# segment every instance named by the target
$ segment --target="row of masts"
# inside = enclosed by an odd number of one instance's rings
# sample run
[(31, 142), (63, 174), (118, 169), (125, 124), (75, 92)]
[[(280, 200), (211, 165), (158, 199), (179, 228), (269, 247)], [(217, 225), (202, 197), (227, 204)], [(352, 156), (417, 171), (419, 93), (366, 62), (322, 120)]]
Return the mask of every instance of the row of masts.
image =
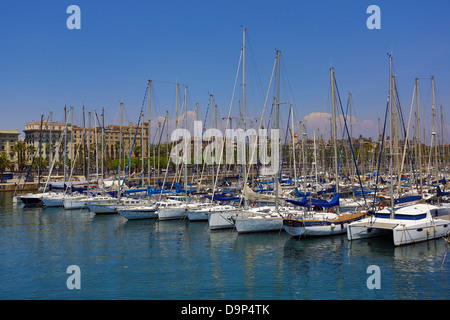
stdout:
[[(417, 150), (416, 155), (417, 153), (416, 159), (418, 163), (417, 170), (421, 169), (425, 171), (422, 164), (424, 160), (423, 149), (423, 144), (416, 141), (421, 141), (420, 118), (420, 111), (419, 107), (418, 94), (416, 94), (417, 106), (417, 129), (418, 139), (413, 139), (414, 146)], [(313, 141), (314, 145), (314, 160), (310, 167), (314, 167), (316, 172), (317, 172), (320, 167), (325, 168), (323, 161), (325, 157), (323, 153), (325, 149), (325, 146), (320, 146), (321, 141), (323, 142), (323, 138), (319, 139), (314, 137)], [(401, 147), (399, 144), (398, 131), (394, 131), (392, 142), (394, 144), (393, 148), (394, 156), (394, 163), (400, 165), (394, 165), (395, 171), (403, 172), (403, 162), (399, 161), (401, 153)], [(103, 132), (104, 128), (104, 118), (102, 117), (102, 124), (97, 126), (91, 126), (91, 111), (88, 114), (88, 127), (83, 129), (83, 136), (85, 137), (89, 136), (89, 142), (91, 135), (91, 130), (94, 130), (94, 138), (97, 139), (97, 129), (102, 129), (101, 142), (95, 140), (95, 145), (100, 142), (104, 146), (104, 136)], [(439, 167), (438, 161), (441, 157), (437, 156), (439, 147), (436, 137), (436, 129), (433, 132), (432, 148), (431, 146), (432, 154), (428, 153), (428, 157), (435, 162), (434, 169), (434, 176), (438, 175), (437, 171)], [(103, 179), (104, 165), (104, 152), (96, 153), (95, 163), (99, 163), (99, 167), (97, 167), (97, 172), (100, 171)], [(87, 164), (82, 167), (87, 171), (94, 166), (90, 163), (91, 159), (89, 154), (92, 148), (86, 148), (85, 143), (83, 147), (87, 152), (89, 156), (85, 157)], [(305, 123), (300, 122), (301, 138), (302, 148), (306, 148), (304, 139), (306, 135)], [(211, 127), (217, 126), (217, 104), (215, 107), (215, 115), (211, 114)], [(73, 108), (70, 108), (70, 111), (66, 111), (65, 116), (65, 121), (67, 122), (69, 115), (72, 119), (69, 123), (73, 123)], [(294, 153), (293, 161), (297, 161), (295, 157), (295, 150), (296, 146), (294, 142), (294, 138), (292, 138), (292, 147), (286, 146), (289, 149)], [(332, 127), (332, 135), (337, 137), (336, 123), (338, 122), (333, 120), (331, 124), (335, 123)], [(336, 167), (337, 151), (336, 145), (334, 145), (334, 155), (332, 158), (334, 162), (334, 167)], [(398, 119), (398, 112), (396, 108), (393, 108), (393, 117)], [(317, 150), (322, 151), (322, 155), (319, 151), (319, 158), (321, 158), (322, 164), (320, 164), (317, 158)], [(142, 130), (141, 139), (141, 145), (143, 145), (144, 134), (143, 133), (143, 126), (139, 129)], [(67, 128), (64, 129), (65, 137), (65, 145), (67, 145)], [(307, 166), (305, 161), (301, 160), (297, 163), (302, 164), (302, 168)], [(74, 158), (74, 147), (71, 150), (70, 160)], [(436, 122), (436, 112), (434, 112), (433, 123), (435, 128)], [(198, 102), (196, 105), (196, 120), (198, 120)], [(294, 132), (294, 122), (292, 118), (291, 125), (291, 131)], [(159, 143), (161, 139), (160, 125), (158, 129)], [(213, 108), (213, 99), (212, 94), (210, 96), (211, 108)], [(415, 92), (418, 92), (418, 87), (417, 80), (416, 78)], [(123, 103), (121, 103), (121, 120), (123, 113)], [(120, 148), (122, 148), (123, 142), (123, 137), (121, 137), (120, 144)], [(50, 152), (50, 162), (52, 162), (53, 152)], [(141, 157), (142, 163), (142, 167), (144, 167), (144, 157)], [(148, 152), (147, 157), (151, 157), (150, 150), (147, 149)], [(64, 157), (64, 167), (67, 167), (66, 159)], [(98, 116), (96, 112), (94, 112), (96, 120), (98, 120)], [(167, 144), (166, 154), (168, 157), (168, 146)], [(291, 170), (295, 176), (296, 174), (296, 170)], [(150, 176), (150, 167), (148, 167), (148, 173)], [(151, 141), (151, 137), (149, 133), (148, 139)], [(105, 110), (102, 110), (102, 116), (103, 116)], [(122, 120), (120, 124), (122, 128), (123, 126)], [(130, 128), (130, 140), (131, 138), (131, 126)], [(318, 141), (319, 147), (315, 146)], [(444, 152), (444, 146), (442, 144), (442, 149)], [(349, 99), (351, 99), (351, 94), (349, 94)], [(50, 115), (50, 121), (52, 121), (51, 114)], [(158, 149), (158, 159), (159, 157), (159, 147)], [(119, 157), (120, 162), (123, 157)], [(101, 159), (97, 158), (100, 154)], [(120, 163), (119, 168), (123, 167)], [(394, 100), (392, 104), (396, 104)], [(291, 115), (293, 118), (293, 114), (291, 111)], [(166, 118), (168, 118), (168, 114), (166, 114)], [(350, 124), (352, 118), (350, 116)], [(97, 124), (101, 124), (99, 120)], [(50, 126), (50, 130), (52, 130), (52, 126)], [(400, 177), (399, 173), (396, 177)], [(432, 78), (433, 82), (434, 84), (434, 78)], [(151, 79), (149, 83), (151, 86)], [(398, 126), (395, 124), (394, 128)], [(296, 166), (294, 162), (294, 164), (294, 169)], [(334, 118), (336, 117), (334, 113)]]
[[(400, 109), (397, 107), (395, 77), (392, 73), (392, 57), (390, 56), (389, 98), (392, 135), (389, 140), (391, 156), (389, 161), (390, 177), (397, 176), (399, 188), (405, 160), (405, 153), (401, 151), (398, 129), (400, 125)], [(332, 96), (332, 106), (331, 133), (334, 153), (331, 157), (335, 171), (334, 175), (336, 190), (335, 192), (339, 192), (338, 152), (337, 137), (337, 114), (334, 69), (330, 68)], [(418, 79), (415, 79), (415, 94), (417, 105), (416, 117), (417, 129), (417, 147), (418, 173), (422, 187), (423, 168), (422, 164), (423, 156), (420, 121)], [(243, 27), (242, 60), (242, 122), (244, 130), (246, 130), (246, 61), (245, 57), (246, 27)], [(433, 103), (432, 101), (433, 121), (432, 146), (434, 153), (434, 175), (437, 179), (439, 166), (438, 147), (436, 129), (436, 115), (434, 85), (434, 77), (432, 77)], [(148, 80), (148, 116), (147, 171), (148, 181), (150, 185), (151, 169), (150, 163), (151, 153), (151, 96), (152, 80)], [(274, 97), (274, 116), (273, 129), (279, 129), (280, 83), (280, 51), (277, 49), (277, 78), (276, 97)], [(301, 164), (303, 177), (307, 176), (307, 147), (305, 143), (306, 131), (304, 123), (300, 122), (301, 136), (301, 156), (298, 160), (298, 164)], [(294, 141), (294, 129), (293, 108), (291, 104), (291, 126), (293, 162), (293, 174), (297, 183), (297, 177), (296, 145)], [(122, 134), (123, 121), (123, 103), (120, 102), (120, 122), (119, 163), (118, 168), (120, 182), (123, 140)], [(217, 127), (217, 106), (213, 107), (213, 95), (210, 93), (211, 127)], [(316, 183), (318, 177), (319, 165), (316, 149), (316, 138), (314, 130), (314, 161), (310, 168), (314, 167)], [(179, 85), (176, 82), (175, 129), (179, 127), (178, 105)], [(88, 150), (87, 164), (82, 165), (89, 183), (91, 163), (90, 146)], [(102, 110), (102, 125), (95, 111), (95, 116), (98, 126), (102, 129), (101, 145), (104, 146), (104, 110)], [(184, 126), (187, 129), (187, 85), (185, 89), (183, 104), (185, 109)], [(352, 96), (349, 92), (350, 120), (350, 135), (353, 139), (352, 116)], [(100, 163), (101, 179), (104, 180), (104, 151), (102, 146)], [(246, 162), (242, 165), (243, 181), (247, 181), (249, 169)], [(187, 164), (185, 160), (184, 167), (184, 189), (188, 189), (187, 172)], [(325, 147), (321, 146), (322, 154), (318, 156), (321, 158), (323, 171), (325, 171)], [(88, 127), (89, 143), (91, 140), (91, 112), (88, 112)], [(141, 120), (141, 146), (144, 147), (144, 122)], [(214, 186), (217, 169), (212, 165), (211, 181)], [(96, 152), (97, 181), (99, 176), (99, 165), (98, 152)], [(64, 155), (64, 182), (66, 178), (66, 149)], [(141, 166), (144, 171), (144, 149), (141, 153)], [(65, 149), (67, 146), (67, 124), (65, 129)], [(142, 170), (142, 186), (145, 185), (144, 173)], [(86, 129), (83, 125), (83, 140), (86, 136)], [(278, 197), (278, 184), (275, 184), (275, 193)], [(442, 132), (442, 147), (443, 145), (443, 119), (441, 124)], [(198, 120), (198, 102), (196, 108), (196, 120)], [(66, 125), (68, 114), (65, 107), (65, 119)], [(97, 139), (97, 126), (94, 126), (96, 141)], [(158, 147), (161, 140), (161, 132), (159, 131)], [(407, 136), (404, 141), (404, 148), (408, 142)], [(71, 108), (71, 116), (73, 125), (73, 108)], [(75, 159), (71, 148), (71, 159)], [(393, 194), (394, 182), (390, 186)], [(85, 122), (83, 106), (83, 124)], [(166, 152), (167, 159), (169, 151), (167, 147)], [(232, 116), (225, 118), (231, 121)], [(273, 178), (277, 179), (278, 171)], [(85, 142), (82, 149), (86, 150)], [(168, 119), (168, 111), (165, 118)], [(399, 158), (403, 154), (402, 160)]]

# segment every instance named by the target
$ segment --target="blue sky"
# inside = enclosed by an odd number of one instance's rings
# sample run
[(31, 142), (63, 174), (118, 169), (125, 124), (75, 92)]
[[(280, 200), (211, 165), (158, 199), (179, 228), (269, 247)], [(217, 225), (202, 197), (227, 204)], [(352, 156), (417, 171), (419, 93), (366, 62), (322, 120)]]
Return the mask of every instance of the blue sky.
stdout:
[[(377, 135), (377, 119), (383, 117), (388, 89), (388, 52), (392, 53), (404, 115), (408, 118), (415, 77), (419, 78), (423, 126), (431, 125), (431, 76), (435, 76), (437, 106), (442, 105), (448, 123), (450, 119), (450, 94), (447, 89), (450, 84), (450, 26), (447, 18), (450, 5), (447, 1), (363, 1), (359, 0), (327, 1), (271, 1), (267, 0), (221, 1), (85, 1), (20, 1), (0, 3), (0, 37), (2, 41), (0, 60), (0, 129), (17, 128), (22, 132), (25, 122), (40, 120), (41, 113), (46, 119), (52, 110), (55, 120), (62, 120), (64, 105), (75, 107), (74, 123), (81, 125), (83, 103), (88, 111), (105, 109), (106, 123), (118, 123), (119, 102), (125, 105), (125, 122), (136, 122), (143, 100), (148, 78), (153, 80), (152, 101), (152, 118), (165, 115), (166, 109), (172, 119), (175, 112), (175, 82), (180, 82), (180, 102), (184, 92), (184, 85), (188, 85), (188, 110), (194, 110), (195, 101), (199, 103), (199, 118), (203, 121), (211, 92), (219, 109), (219, 118), (228, 114), (242, 41), (242, 25), (247, 26), (247, 117), (260, 117), (275, 58), (275, 49), (281, 50), (283, 67), (282, 72), (282, 124), (286, 124), (289, 102), (294, 104), (295, 122), (308, 119), (309, 130), (319, 125), (320, 113), (331, 113), (330, 86), (330, 67), (334, 68), (341, 96), (345, 108), (348, 92), (352, 91), (355, 121), (354, 133), (369, 136)], [(367, 7), (373, 3), (381, 8), (381, 30), (370, 30), (366, 27)], [(66, 27), (67, 7), (74, 4), (81, 8), (81, 30), (70, 30)], [(231, 114), (237, 117), (241, 88), (239, 82)]]

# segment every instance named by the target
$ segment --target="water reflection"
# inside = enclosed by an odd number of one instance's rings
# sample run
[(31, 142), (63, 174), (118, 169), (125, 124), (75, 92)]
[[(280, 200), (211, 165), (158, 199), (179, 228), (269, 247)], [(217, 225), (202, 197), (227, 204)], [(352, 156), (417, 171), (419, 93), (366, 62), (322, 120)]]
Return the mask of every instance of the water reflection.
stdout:
[[(346, 235), (317, 238), (293, 238), (284, 232), (253, 234), (239, 234), (233, 229), (211, 231), (207, 222), (190, 222), (186, 220), (160, 221), (156, 219), (128, 220), (119, 215), (96, 215), (88, 210), (65, 210), (61, 208), (25, 208), (13, 204), (11, 199), (0, 195), (1, 208), (0, 213), (0, 254), (2, 262), (0, 266), (1, 298), (124, 299), (369, 299), (448, 299), (450, 257), (443, 263), (448, 247), (442, 239), (401, 247), (393, 246), (391, 239), (366, 239), (348, 242)], [(80, 265), (83, 275), (83, 291), (75, 293), (65, 289), (66, 268), (72, 264)], [(377, 265), (381, 268), (382, 290), (369, 290), (366, 285), (367, 269), (371, 265)]]

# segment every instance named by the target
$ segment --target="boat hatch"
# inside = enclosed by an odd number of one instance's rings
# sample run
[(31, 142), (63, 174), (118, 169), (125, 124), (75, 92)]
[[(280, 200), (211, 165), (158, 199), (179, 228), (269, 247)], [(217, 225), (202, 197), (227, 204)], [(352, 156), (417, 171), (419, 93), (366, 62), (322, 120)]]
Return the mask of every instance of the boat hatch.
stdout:
[[(412, 215), (400, 214), (396, 214), (394, 215), (394, 219), (407, 220), (418, 220), (425, 219), (426, 217), (426, 213), (422, 213), (424, 214)], [(382, 213), (377, 213), (375, 214), (376, 218), (381, 218), (388, 219), (390, 218), (390, 214)]]

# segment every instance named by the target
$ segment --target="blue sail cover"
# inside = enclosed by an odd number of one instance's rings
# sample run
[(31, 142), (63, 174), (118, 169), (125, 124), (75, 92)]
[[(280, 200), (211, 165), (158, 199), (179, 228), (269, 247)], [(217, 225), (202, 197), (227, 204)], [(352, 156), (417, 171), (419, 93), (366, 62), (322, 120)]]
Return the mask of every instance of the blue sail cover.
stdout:
[(287, 199), (286, 201), (295, 205), (305, 207), (309, 207), (309, 204), (307, 200), (306, 195), (305, 195), (301, 201), (291, 199)]
[[(298, 188), (295, 188), (296, 193), (296, 197), (299, 198), (304, 196), (305, 194), (305, 193), (299, 191)], [(306, 193), (307, 196), (311, 194), (310, 192), (306, 192)]]
[(440, 197), (450, 195), (450, 192), (442, 192), (439, 186), (437, 186), (437, 197)]
[(320, 199), (313, 199), (307, 200), (306, 196), (305, 195), (301, 201), (300, 201), (289, 199), (286, 200), (286, 201), (298, 206), (308, 207), (313, 206), (319, 206), (328, 208), (336, 206), (339, 206), (339, 195), (337, 192), (333, 198), (333, 199), (328, 202), (324, 200)]
[(408, 197), (399, 198), (394, 200), (394, 204), (400, 204), (408, 202), (417, 201), (422, 199), (422, 197), (420, 196), (406, 196)]
[(317, 200), (312, 203), (315, 205), (329, 208), (330, 207), (339, 206), (339, 193), (336, 193), (332, 200), (328, 202), (325, 201), (320, 199), (314, 199), (312, 200)]

